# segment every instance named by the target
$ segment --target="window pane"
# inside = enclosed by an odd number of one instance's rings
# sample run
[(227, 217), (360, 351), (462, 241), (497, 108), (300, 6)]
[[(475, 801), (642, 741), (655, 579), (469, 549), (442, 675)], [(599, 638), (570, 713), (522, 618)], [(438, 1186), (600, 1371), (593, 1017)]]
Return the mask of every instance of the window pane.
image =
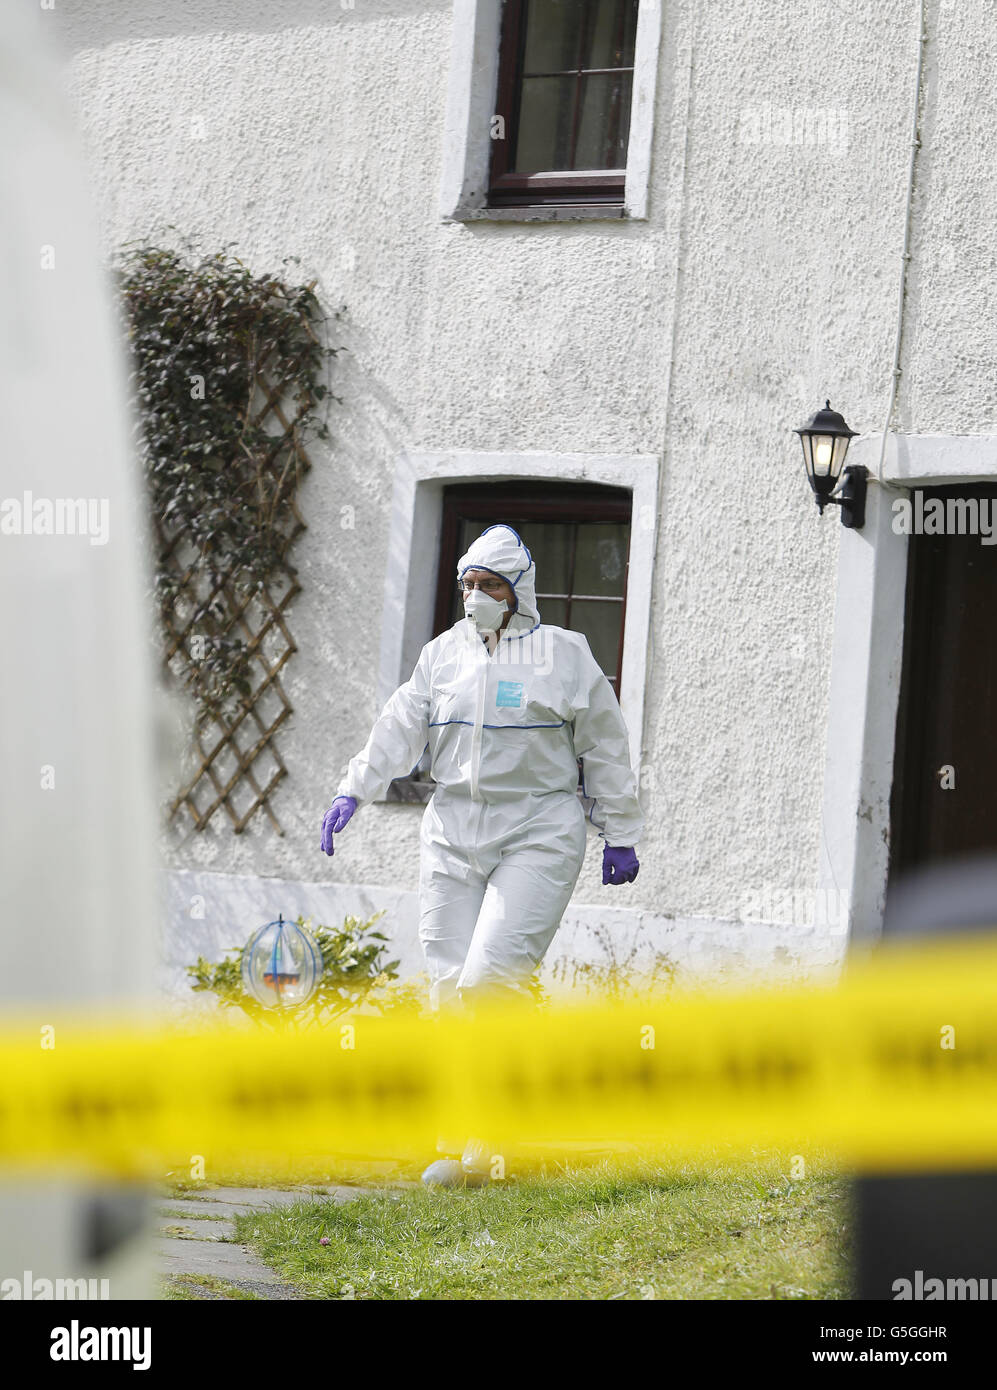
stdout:
[(571, 142), (575, 92), (578, 79), (572, 76), (562, 77), (524, 78), (522, 88), (517, 143), (514, 166), (518, 173), (532, 173), (573, 168), (571, 161)]
[(625, 572), (629, 543), (629, 525), (622, 523), (617, 524), (580, 525), (575, 565), (574, 592), (578, 594), (623, 596)]
[(538, 592), (567, 594), (572, 526), (559, 523), (527, 521), (516, 528), (533, 557), (536, 567), (536, 581)]
[(523, 74), (558, 72), (577, 68), (633, 66), (638, 0), (529, 0), (523, 63)]
[(572, 604), (570, 628), (585, 634), (596, 660), (608, 678), (613, 681), (617, 674), (616, 667), (623, 607), (621, 603), (588, 602), (575, 600)]
[(579, 42), (578, 25), (583, 6), (579, 0), (529, 0), (527, 8), (527, 24), (523, 66), (523, 72), (556, 72), (576, 68)]
[(566, 600), (538, 599), (538, 608), (540, 612), (541, 623), (564, 628), (567, 606)]
[[(562, 170), (625, 169), (629, 133), (632, 74), (592, 74), (581, 78), (567, 77), (526, 78), (523, 82), (515, 162), (516, 171), (523, 174)], [(576, 89), (579, 102), (577, 144), (572, 156), (572, 142)]]
[(591, 68), (622, 67), (633, 66), (638, 5), (638, 0), (603, 0), (595, 6), (595, 23), (591, 42), (582, 66)]
[(574, 161), (570, 167), (574, 169), (625, 169), (629, 133), (632, 75), (628, 73), (590, 75), (581, 78), (581, 109), (577, 144)]

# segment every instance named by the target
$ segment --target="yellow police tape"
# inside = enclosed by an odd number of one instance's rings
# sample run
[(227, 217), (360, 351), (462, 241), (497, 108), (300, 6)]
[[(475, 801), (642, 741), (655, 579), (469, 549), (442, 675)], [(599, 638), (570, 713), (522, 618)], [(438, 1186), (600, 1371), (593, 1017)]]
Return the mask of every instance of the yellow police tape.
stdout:
[(664, 996), (628, 1006), (580, 1005), (435, 1021), (354, 1014), (325, 1029), (276, 1033), (220, 1027), (194, 1034), (146, 1021), (101, 1021), (23, 1013), (0, 1028), (0, 1162), (6, 1173), (75, 1165), (106, 1173), (139, 1176), (200, 1158), (211, 1168), (257, 1159), (303, 1168), (334, 1156), (432, 1157), (440, 1135), (483, 1136), (491, 1152), (559, 1152), (566, 1141), (692, 1159), (710, 1153), (734, 1160), (761, 1144), (799, 1153), (820, 1149), (872, 1170), (974, 1167), (997, 1163), (997, 945), (982, 937), (881, 953), (832, 986)]

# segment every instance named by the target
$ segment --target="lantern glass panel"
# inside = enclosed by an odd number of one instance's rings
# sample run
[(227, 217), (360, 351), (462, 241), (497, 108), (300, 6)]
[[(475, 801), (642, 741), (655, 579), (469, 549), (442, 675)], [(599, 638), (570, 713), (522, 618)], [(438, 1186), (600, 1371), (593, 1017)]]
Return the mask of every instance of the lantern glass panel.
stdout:
[(834, 458), (835, 438), (829, 435), (817, 435), (811, 437), (811, 445), (813, 453), (814, 476), (819, 477), (833, 476), (832, 465)]
[(838, 436), (834, 442), (834, 457), (832, 461), (832, 476), (836, 479), (840, 476), (850, 441), (849, 436)]
[(814, 473), (813, 450), (813, 437), (805, 433), (801, 433), (800, 438), (804, 459), (805, 469), (809, 479), (812, 481)]

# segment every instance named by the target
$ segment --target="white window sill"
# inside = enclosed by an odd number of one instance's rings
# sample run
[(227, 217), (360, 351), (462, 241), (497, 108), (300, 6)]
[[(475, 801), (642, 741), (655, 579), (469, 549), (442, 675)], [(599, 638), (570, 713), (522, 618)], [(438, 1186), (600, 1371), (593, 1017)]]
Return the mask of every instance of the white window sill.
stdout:
[(457, 210), (443, 220), (454, 222), (473, 221), (477, 220), (503, 222), (557, 222), (598, 220), (620, 220), (630, 216), (622, 205), (575, 204), (539, 206), (466, 208)]

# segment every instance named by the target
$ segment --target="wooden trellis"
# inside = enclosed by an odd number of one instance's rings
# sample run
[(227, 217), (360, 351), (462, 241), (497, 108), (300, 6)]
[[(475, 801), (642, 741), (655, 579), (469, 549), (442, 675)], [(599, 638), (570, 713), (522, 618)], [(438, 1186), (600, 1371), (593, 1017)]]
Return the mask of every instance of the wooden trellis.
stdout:
[(298, 435), (298, 426), (313, 404), (308, 400), (286, 410), (288, 383), (268, 381), (265, 372), (257, 377), (257, 399), (261, 401), (253, 423), (273, 432), (274, 445), (263, 465), (261, 481), (273, 498), (272, 521), (278, 564), (269, 583), (250, 595), (238, 590), (231, 570), (209, 579), (200, 558), (181, 530), (172, 531), (159, 517), (156, 522), (162, 567), (173, 571), (179, 585), (179, 595), (163, 614), (166, 630), (165, 660), (174, 677), (189, 681), (199, 654), (199, 640), (239, 637), (246, 643), (250, 689), (231, 711), (198, 712), (194, 734), (195, 770), (170, 802), (171, 820), (186, 819), (199, 832), (223, 807), (236, 833), (242, 833), (258, 810), (264, 811), (276, 833), (283, 834), (272, 805), (273, 793), (288, 773), (276, 744), (276, 735), (294, 711), (281, 682), (281, 674), (297, 647), (287, 625), (287, 610), (300, 590), (288, 553), (305, 526), (296, 504), (297, 481), (311, 466)]

